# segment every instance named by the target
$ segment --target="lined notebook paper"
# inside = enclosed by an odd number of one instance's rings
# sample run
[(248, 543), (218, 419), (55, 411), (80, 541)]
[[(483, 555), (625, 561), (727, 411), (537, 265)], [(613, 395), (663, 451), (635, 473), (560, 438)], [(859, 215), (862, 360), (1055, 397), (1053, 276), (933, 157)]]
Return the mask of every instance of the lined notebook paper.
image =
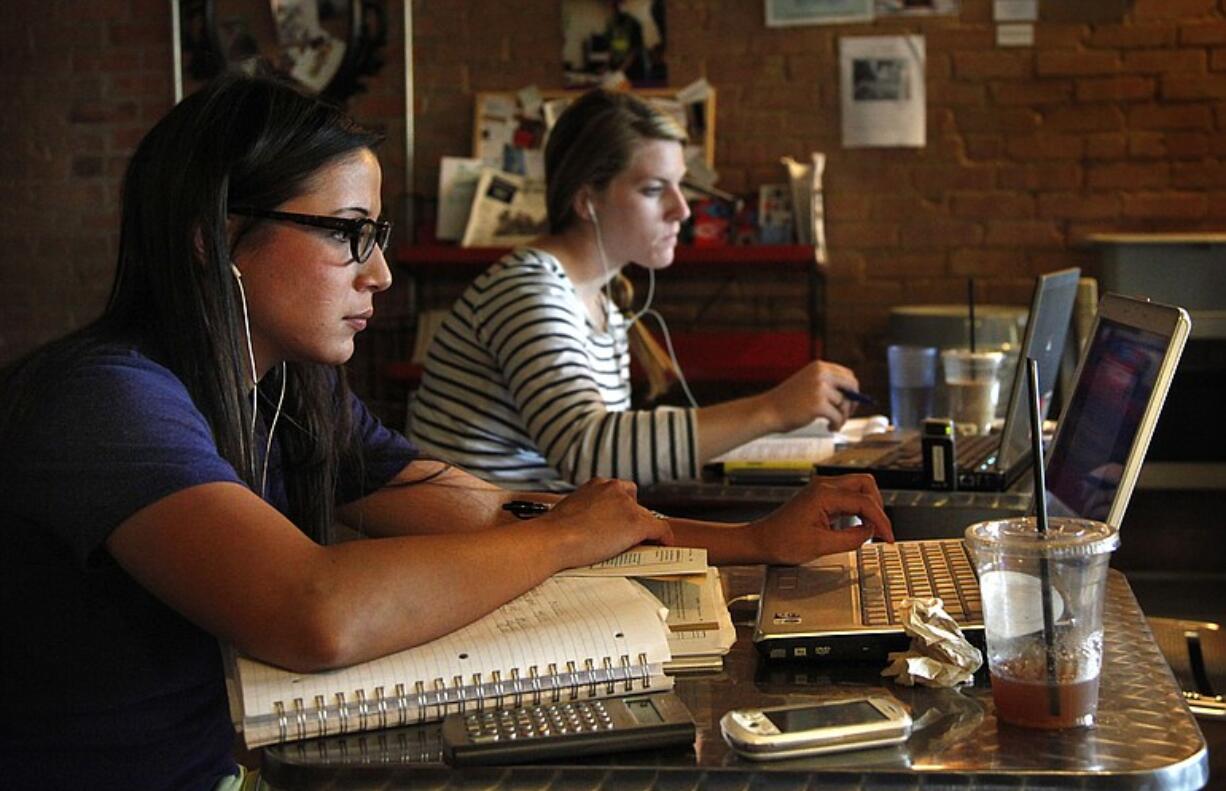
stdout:
[(295, 673), (242, 656), (231, 656), (233, 714), (247, 747), (442, 719), (444, 713), (559, 700), (616, 696), (646, 689), (668, 689), (673, 683), (662, 671), (670, 657), (663, 609), (658, 601), (639, 586), (623, 578), (553, 578), (475, 622), (437, 640), (372, 661), (334, 671), (308, 674)]

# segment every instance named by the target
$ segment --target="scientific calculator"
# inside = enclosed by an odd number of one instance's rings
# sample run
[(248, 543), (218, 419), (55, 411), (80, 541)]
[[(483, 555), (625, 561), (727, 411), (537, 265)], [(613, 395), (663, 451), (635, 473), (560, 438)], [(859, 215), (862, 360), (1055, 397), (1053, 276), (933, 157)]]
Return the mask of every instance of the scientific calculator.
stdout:
[(442, 724), (445, 761), (454, 766), (536, 762), (554, 758), (692, 744), (695, 738), (695, 724), (687, 708), (675, 694), (667, 692), (606, 699), (567, 701), (515, 708), (448, 714)]

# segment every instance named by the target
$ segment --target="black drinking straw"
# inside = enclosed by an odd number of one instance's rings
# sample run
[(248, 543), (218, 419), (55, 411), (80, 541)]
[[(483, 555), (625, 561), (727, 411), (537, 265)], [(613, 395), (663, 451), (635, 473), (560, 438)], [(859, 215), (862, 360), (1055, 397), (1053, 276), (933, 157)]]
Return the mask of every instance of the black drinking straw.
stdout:
[[(1044, 462), (1042, 443), (1042, 422), (1040, 406), (1037, 360), (1028, 356), (1026, 363), (1029, 397), (1036, 512), (1036, 528), (1040, 541), (1046, 538), (1048, 526)], [(1043, 630), (1050, 715), (1054, 717), (1060, 717), (1061, 706), (1057, 684), (1056, 659), (1053, 649), (1055, 640), (1049, 562), (1046, 556), (1046, 549), (1042, 547), (1039, 562), (1043, 619)]]
[(973, 277), (968, 277), (967, 282), (967, 298), (969, 317), (969, 347), (972, 354), (975, 352), (976, 343), (975, 336), (975, 306), (974, 283)]

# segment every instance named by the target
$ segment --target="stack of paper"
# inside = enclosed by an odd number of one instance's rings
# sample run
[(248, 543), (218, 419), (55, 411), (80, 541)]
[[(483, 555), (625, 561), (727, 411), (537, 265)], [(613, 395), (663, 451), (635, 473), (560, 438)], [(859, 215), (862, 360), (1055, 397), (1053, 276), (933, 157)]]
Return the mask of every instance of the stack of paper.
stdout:
[(888, 427), (888, 419), (883, 416), (876, 415), (848, 420), (839, 432), (830, 432), (826, 418), (819, 418), (812, 423), (790, 432), (767, 435), (735, 448), (713, 459), (711, 463), (755, 462), (759, 463), (798, 462), (812, 464), (834, 453), (836, 446), (860, 441), (864, 435), (886, 431)]
[(648, 590), (667, 608), (668, 644), (672, 659), (664, 664), (664, 670), (669, 673), (723, 668), (723, 656), (730, 651), (736, 636), (726, 604), (718, 570), (709, 566), (705, 549), (653, 546), (639, 546), (599, 564), (564, 571), (560, 576), (629, 576)]

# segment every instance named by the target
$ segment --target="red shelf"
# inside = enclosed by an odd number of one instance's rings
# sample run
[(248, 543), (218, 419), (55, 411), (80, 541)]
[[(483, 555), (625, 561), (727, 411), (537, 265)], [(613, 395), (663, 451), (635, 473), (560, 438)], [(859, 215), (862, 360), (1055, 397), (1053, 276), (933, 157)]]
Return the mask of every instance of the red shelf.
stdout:
[[(688, 378), (696, 382), (776, 383), (821, 354), (822, 271), (816, 263), (814, 247), (806, 245), (747, 245), (715, 247), (678, 246), (674, 262), (680, 268), (692, 267), (731, 273), (760, 267), (764, 270), (784, 268), (807, 272), (810, 325), (807, 331), (777, 331), (763, 330), (725, 331), (714, 329), (674, 332), (673, 337), (678, 357)], [(465, 248), (449, 244), (400, 245), (395, 252), (395, 264), (408, 276), (434, 276), (471, 277), (509, 252), (505, 247), (481, 247)], [(390, 380), (414, 385), (420, 380), (421, 367), (404, 361), (392, 361), (384, 366), (383, 375)], [(756, 270), (748, 276), (757, 277)]]
[[(747, 332), (677, 332), (672, 337), (678, 359), (688, 379), (694, 382), (751, 382), (776, 383), (798, 370), (817, 356), (813, 349), (813, 341), (807, 333), (794, 331)], [(383, 375), (389, 379), (415, 386), (420, 382), (424, 366), (405, 361), (392, 361), (383, 366)], [(643, 375), (635, 363), (636, 376)]]

